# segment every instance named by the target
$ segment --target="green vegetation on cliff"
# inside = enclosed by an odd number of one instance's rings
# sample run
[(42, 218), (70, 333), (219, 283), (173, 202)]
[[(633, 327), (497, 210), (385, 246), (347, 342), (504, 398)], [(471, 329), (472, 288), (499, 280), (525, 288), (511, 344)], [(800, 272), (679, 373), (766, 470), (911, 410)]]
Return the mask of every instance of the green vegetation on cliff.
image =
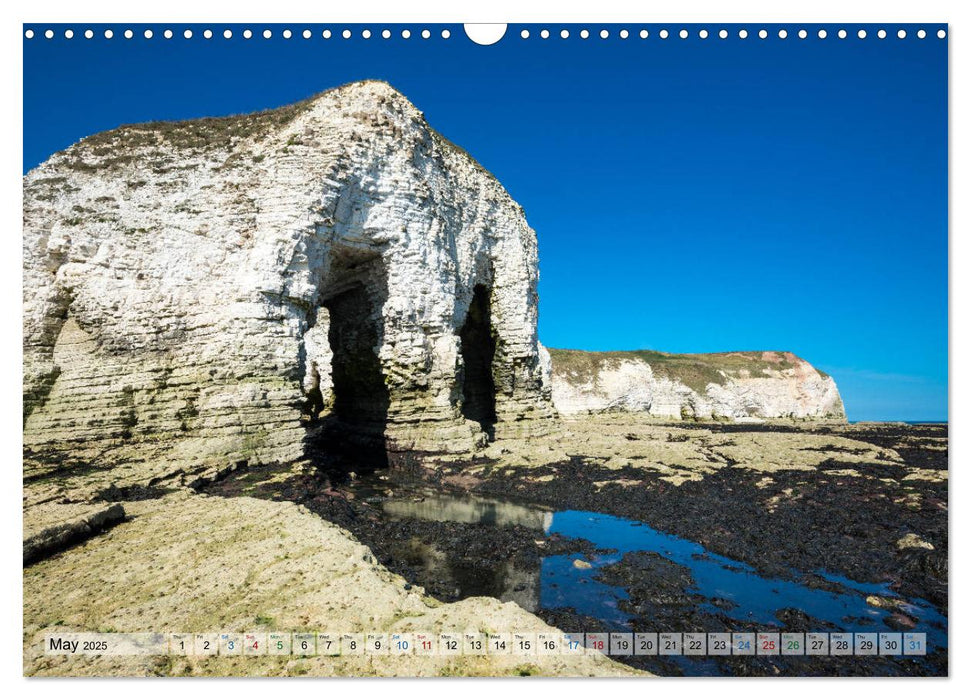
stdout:
[(709, 383), (725, 385), (729, 378), (742, 376), (743, 371), (751, 377), (765, 376), (767, 372), (781, 371), (794, 368), (798, 360), (795, 355), (785, 352), (772, 352), (752, 351), (699, 354), (677, 354), (648, 350), (597, 352), (549, 348), (555, 372), (568, 378), (573, 377), (580, 379), (594, 376), (609, 363), (617, 363), (624, 360), (638, 360), (647, 363), (658, 377), (679, 381), (702, 395)]

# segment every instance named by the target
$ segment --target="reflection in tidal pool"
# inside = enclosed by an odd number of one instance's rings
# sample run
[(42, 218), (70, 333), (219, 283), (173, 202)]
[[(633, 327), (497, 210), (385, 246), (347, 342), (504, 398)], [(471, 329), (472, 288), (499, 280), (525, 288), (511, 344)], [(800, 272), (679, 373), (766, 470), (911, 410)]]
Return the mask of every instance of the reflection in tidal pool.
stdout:
[(440, 522), (477, 523), (502, 527), (518, 526), (547, 531), (554, 515), (550, 512), (515, 504), (507, 503), (491, 499), (477, 498), (469, 496), (457, 496), (423, 495), (420, 500), (413, 499), (389, 500), (382, 502), (382, 508), (385, 514), (394, 518), (412, 518)]
[[(448, 573), (460, 597), (486, 595), (517, 603), (528, 610), (573, 609), (576, 613), (599, 619), (609, 630), (631, 630), (631, 617), (619, 604), (629, 598), (624, 588), (604, 583), (599, 577), (603, 567), (619, 562), (627, 552), (652, 552), (689, 570), (694, 583), (684, 592), (697, 598), (700, 611), (726, 616), (750, 626), (782, 624), (776, 615), (783, 609), (795, 609), (843, 631), (891, 631), (884, 621), (888, 611), (867, 604), (867, 594), (898, 597), (886, 584), (864, 584), (823, 572), (815, 573), (843, 589), (836, 592), (813, 588), (797, 582), (801, 575), (794, 571), (791, 580), (761, 577), (751, 565), (709, 552), (700, 544), (655, 530), (642, 522), (586, 511), (550, 512), (542, 509), (469, 496), (455, 497), (435, 493), (418, 499), (390, 499), (380, 505), (390, 518), (411, 518), (443, 522), (482, 523), (501, 527), (522, 526), (547, 534), (587, 540), (602, 554), (584, 558), (590, 568), (573, 565), (580, 554), (545, 556), (533, 571), (515, 567), (511, 562), (490, 571), (465, 562), (450, 562), (444, 554), (427, 545), (421, 564)], [(947, 647), (947, 620), (928, 602), (916, 599), (900, 602), (908, 615), (918, 621), (916, 630), (927, 632), (929, 645)]]

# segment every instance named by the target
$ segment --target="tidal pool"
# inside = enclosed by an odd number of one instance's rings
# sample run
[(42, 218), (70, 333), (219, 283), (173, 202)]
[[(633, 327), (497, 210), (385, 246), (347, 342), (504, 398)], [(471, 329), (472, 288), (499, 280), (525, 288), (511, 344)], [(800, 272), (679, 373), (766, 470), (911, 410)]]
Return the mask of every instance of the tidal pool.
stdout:
[[(748, 630), (754, 625), (782, 625), (776, 613), (791, 607), (843, 631), (894, 631), (883, 622), (889, 611), (867, 604), (866, 597), (870, 595), (899, 599), (886, 583), (872, 584), (858, 582), (823, 571), (815, 572), (821, 577), (844, 588), (846, 592), (834, 592), (810, 587), (793, 580), (762, 577), (748, 564), (710, 552), (700, 544), (655, 530), (644, 523), (604, 514), (584, 511), (554, 512), (547, 533), (586, 539), (600, 549), (617, 551), (606, 556), (591, 558), (592, 569), (578, 570), (569, 557), (550, 557), (543, 560), (541, 578), (541, 607), (571, 607), (623, 629), (628, 629), (629, 619), (618, 613), (617, 603), (628, 596), (622, 588), (594, 581), (597, 569), (619, 561), (626, 552), (653, 552), (690, 570), (694, 583), (686, 592), (703, 598), (702, 609), (738, 620)], [(927, 632), (929, 645), (947, 647), (947, 620), (927, 601), (916, 599), (901, 601), (900, 608), (920, 622), (915, 630)], [(793, 579), (799, 578), (799, 572), (793, 571)], [(723, 601), (729, 601), (734, 606), (725, 606)]]
[[(698, 610), (738, 621), (738, 631), (752, 631), (761, 626), (782, 627), (778, 613), (785, 609), (796, 609), (838, 631), (893, 631), (884, 621), (890, 611), (868, 604), (867, 597), (874, 595), (897, 601), (897, 608), (918, 622), (913, 631), (927, 632), (928, 649), (947, 647), (947, 620), (929, 602), (919, 599), (903, 600), (885, 583), (862, 583), (824, 571), (812, 572), (835, 586), (835, 592), (802, 584), (802, 573), (794, 570), (787, 579), (763, 577), (749, 564), (713, 553), (698, 543), (656, 530), (645, 523), (600, 513), (574, 510), (552, 512), (538, 508), (477, 497), (430, 493), (419, 499), (406, 497), (382, 500), (380, 506), (387, 517), (484, 524), (500, 527), (520, 525), (545, 534), (588, 540), (597, 551), (591, 556), (578, 553), (543, 556), (537, 571), (523, 571), (508, 565), (502, 572), (470, 570), (467, 563), (450, 570), (460, 597), (487, 595), (515, 602), (532, 611), (566, 609), (600, 620), (607, 630), (630, 631), (634, 618), (620, 606), (629, 596), (625, 588), (601, 581), (602, 568), (620, 562), (626, 553), (651, 552), (689, 570), (693, 581), (684, 591), (698, 601)], [(448, 560), (440, 555), (430, 558), (429, 566), (450, 567)], [(574, 565), (579, 558), (588, 563), (590, 567)]]

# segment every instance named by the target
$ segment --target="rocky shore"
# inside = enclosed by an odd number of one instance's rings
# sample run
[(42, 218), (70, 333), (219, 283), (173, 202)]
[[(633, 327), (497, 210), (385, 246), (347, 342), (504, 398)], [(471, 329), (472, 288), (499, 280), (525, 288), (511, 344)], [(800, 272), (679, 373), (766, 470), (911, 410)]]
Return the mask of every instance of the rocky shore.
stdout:
[[(654, 658), (551, 657), (525, 669), (508, 659), (469, 657), (387, 661), (321, 657), (283, 662), (270, 659), (84, 660), (45, 656), (37, 650), (43, 634), (56, 630), (147, 631), (160, 628), (183, 631), (363, 628), (434, 631), (455, 626), (599, 631), (615, 629), (609, 622), (569, 607), (551, 607), (542, 565), (565, 557), (596, 583), (624, 590), (619, 613), (637, 631), (738, 629), (730, 604), (700, 598), (690, 569), (650, 552), (611, 553), (582, 534), (567, 537), (548, 530), (556, 512), (587, 511), (628, 518), (702, 546), (712, 556), (729, 557), (768, 580), (792, 581), (808, 589), (852, 593), (851, 583), (887, 587), (865, 599), (887, 629), (928, 629), (909, 605), (922, 600), (947, 623), (947, 427), (894, 424), (661, 424), (623, 414), (567, 420), (550, 440), (499, 440), (475, 454), (418, 454), (395, 470), (348, 475), (346, 462), (327, 459), (238, 468), (190, 486), (174, 480), (121, 489), (97, 469), (68, 481), (57, 477), (28, 482), (26, 521), (76, 520), (82, 508), (124, 507), (125, 520), (24, 568), (26, 674), (297, 674), (326, 675), (503, 674), (596, 675), (645, 671), (658, 674), (947, 674), (946, 648), (936, 648), (925, 660), (877, 658), (732, 659), (699, 665)], [(777, 611), (777, 629), (799, 631), (836, 628), (795, 608)], [(849, 628), (870, 622), (847, 620)]]
[(535, 675), (608, 676), (628, 673), (624, 667), (602, 656), (550, 657), (485, 656), (229, 657), (74, 657), (43, 654), (43, 639), (46, 634), (71, 631), (122, 632), (312, 631), (357, 632), (376, 630), (410, 632), (521, 630), (533, 632), (553, 631), (552, 627), (513, 603), (478, 597), (445, 604), (376, 562), (373, 553), (344, 530), (294, 504), (242, 497), (227, 499), (180, 491), (149, 500), (125, 503), (129, 520), (90, 540), (24, 569), (24, 675), (117, 676), (201, 675), (212, 676), (358, 676)]
[[(241, 496), (298, 501), (327, 520), (341, 524), (372, 549), (378, 561), (439, 599), (453, 601), (478, 593), (516, 602), (562, 630), (617, 631), (609, 622), (570, 608), (543, 606), (552, 593), (540, 575), (542, 563), (566, 556), (582, 567), (598, 559), (615, 561), (590, 573), (600, 582), (623, 589), (628, 597), (618, 604), (635, 631), (866, 630), (876, 623), (894, 631), (925, 630), (933, 623), (946, 641), (947, 595), (947, 427), (942, 425), (868, 424), (780, 424), (753, 426), (660, 424), (618, 415), (566, 421), (558, 441), (495, 444), (473, 464), (431, 456), (409, 473), (347, 479), (335, 472), (299, 472), (283, 465), (234, 475), (204, 488), (207, 493), (232, 498)], [(762, 580), (788, 582), (808, 590), (855, 596), (872, 619), (820, 620), (796, 606), (776, 610), (772, 624), (740, 623), (729, 599), (709, 601), (698, 594), (691, 570), (651, 551), (618, 555), (582, 538), (550, 534), (529, 521), (511, 503), (521, 503), (547, 518), (561, 511), (597, 512), (628, 518), (703, 547), (709, 556), (730, 557)], [(947, 673), (947, 650), (939, 647), (925, 660), (839, 657), (734, 659), (687, 663), (655, 658), (622, 659), (630, 667), (664, 675), (696, 674), (765, 675), (942, 675)], [(924, 601), (934, 620), (920, 619), (910, 602)], [(451, 514), (441, 514), (442, 494), (450, 495)], [(496, 506), (487, 518), (476, 516), (469, 499), (480, 511)]]

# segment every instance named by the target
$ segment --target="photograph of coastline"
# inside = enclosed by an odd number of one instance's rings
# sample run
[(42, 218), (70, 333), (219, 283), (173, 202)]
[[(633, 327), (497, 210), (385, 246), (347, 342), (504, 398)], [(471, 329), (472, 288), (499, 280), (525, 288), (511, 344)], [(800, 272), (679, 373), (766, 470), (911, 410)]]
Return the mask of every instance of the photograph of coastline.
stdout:
[[(37, 25), (24, 25), (23, 305), (23, 673), (28, 676), (948, 676), (948, 66), (947, 25), (509, 25), (490, 46), (473, 42), (460, 25)], [(157, 635), (165, 653), (66, 653), (50, 641), (80, 635)], [(817, 633), (829, 653), (812, 653)]]

